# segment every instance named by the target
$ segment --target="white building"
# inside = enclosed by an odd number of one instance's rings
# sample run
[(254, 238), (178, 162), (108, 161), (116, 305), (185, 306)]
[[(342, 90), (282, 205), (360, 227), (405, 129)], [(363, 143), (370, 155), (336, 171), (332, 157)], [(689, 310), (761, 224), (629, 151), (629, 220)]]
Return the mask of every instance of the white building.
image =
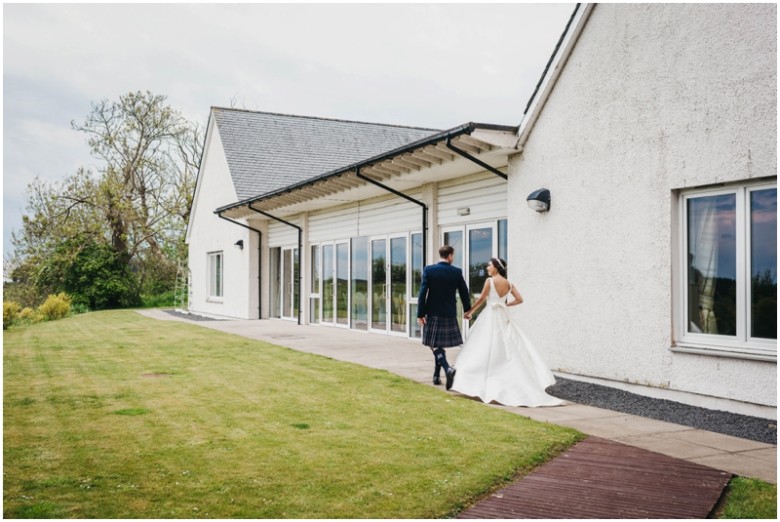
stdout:
[[(510, 276), (527, 299), (523, 309), (529, 334), (558, 374), (706, 407), (776, 418), (776, 140), (776, 6), (771, 4), (597, 4), (584, 4), (576, 9), (518, 127), (468, 124), (442, 131), (213, 109), (188, 234), (192, 282), (190, 308), (195, 313), (244, 318), (272, 317), (391, 335), (416, 336), (415, 309), (420, 269), (443, 243), (452, 244), (472, 290), (481, 289), (486, 261), (496, 254), (508, 260)], [(553, 194), (549, 212), (534, 212), (525, 205), (526, 196), (542, 187)]]

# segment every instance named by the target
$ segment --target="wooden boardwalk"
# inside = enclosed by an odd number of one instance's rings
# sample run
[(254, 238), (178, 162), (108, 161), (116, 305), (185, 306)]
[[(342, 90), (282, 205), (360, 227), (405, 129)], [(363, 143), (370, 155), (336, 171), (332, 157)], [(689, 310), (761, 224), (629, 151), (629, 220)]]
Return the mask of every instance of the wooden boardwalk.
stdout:
[(519, 481), (487, 497), (459, 515), (461, 519), (522, 518), (564, 519), (609, 518), (629, 519), (634, 518), (658, 519), (687, 518), (703, 519), (707, 517), (715, 506), (731, 477), (729, 473), (616, 442), (594, 437), (589, 437), (556, 458), (540, 467)]

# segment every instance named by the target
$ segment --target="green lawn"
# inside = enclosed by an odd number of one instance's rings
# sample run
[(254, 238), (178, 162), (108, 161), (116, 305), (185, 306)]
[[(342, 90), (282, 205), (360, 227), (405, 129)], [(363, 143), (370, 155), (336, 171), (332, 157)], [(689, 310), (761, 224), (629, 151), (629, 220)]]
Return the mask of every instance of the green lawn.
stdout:
[(734, 477), (727, 487), (724, 500), (717, 510), (715, 518), (730, 519), (777, 519), (777, 485), (758, 480), (741, 477)]
[(452, 396), (395, 375), (184, 324), (151, 320), (131, 311), (91, 313), (4, 332), (4, 490), (3, 515), (7, 518), (430, 518), (450, 516), (494, 488), (554, 456), (583, 436), (574, 430), (531, 421), (523, 417)]

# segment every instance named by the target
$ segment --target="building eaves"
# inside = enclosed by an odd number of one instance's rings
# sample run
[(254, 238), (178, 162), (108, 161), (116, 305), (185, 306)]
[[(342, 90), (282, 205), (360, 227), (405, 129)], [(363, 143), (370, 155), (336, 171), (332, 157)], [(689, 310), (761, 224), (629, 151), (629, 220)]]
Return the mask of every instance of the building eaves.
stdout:
[(226, 205), (215, 210), (217, 214), (241, 207), (250, 206), (254, 203), (272, 200), (297, 191), (333, 180), (346, 174), (370, 168), (374, 166), (427, 147), (471, 134), (478, 130), (491, 131), (502, 133), (516, 134), (518, 127), (510, 126), (470, 122), (426, 137), (416, 141), (351, 164), (325, 172), (321, 174), (258, 196), (249, 197), (232, 204)]

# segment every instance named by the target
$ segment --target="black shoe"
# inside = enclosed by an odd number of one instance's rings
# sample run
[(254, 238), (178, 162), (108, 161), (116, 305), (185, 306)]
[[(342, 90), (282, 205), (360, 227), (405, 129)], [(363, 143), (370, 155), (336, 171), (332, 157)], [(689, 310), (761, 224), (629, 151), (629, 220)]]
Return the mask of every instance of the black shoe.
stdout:
[(441, 385), (441, 380), (439, 376), (434, 376), (433, 379), (433, 384), (436, 385)]
[(453, 384), (456, 371), (453, 367), (446, 374), (446, 390), (450, 390)]

